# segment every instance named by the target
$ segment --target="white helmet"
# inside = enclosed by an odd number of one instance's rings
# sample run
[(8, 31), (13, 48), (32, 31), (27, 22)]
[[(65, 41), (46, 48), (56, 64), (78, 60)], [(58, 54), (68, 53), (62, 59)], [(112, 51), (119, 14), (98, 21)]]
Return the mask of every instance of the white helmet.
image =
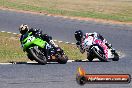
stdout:
[(29, 28), (28, 25), (24, 24), (22, 24), (19, 28), (20, 33), (23, 34), (25, 34), (28, 30), (29, 32)]

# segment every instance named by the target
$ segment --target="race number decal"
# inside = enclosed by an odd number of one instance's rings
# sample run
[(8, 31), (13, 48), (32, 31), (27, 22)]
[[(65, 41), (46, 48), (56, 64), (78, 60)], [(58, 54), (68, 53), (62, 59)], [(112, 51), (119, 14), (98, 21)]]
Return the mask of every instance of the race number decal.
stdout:
[(36, 38), (35, 37), (32, 36), (28, 37), (27, 42), (27, 43), (32, 41)]

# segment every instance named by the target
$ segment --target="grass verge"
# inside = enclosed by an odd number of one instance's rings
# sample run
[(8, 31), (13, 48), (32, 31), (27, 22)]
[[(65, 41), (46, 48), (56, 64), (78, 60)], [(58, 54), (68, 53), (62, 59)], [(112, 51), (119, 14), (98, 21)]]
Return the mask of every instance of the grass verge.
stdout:
[[(20, 62), (31, 61), (27, 58), (26, 53), (25, 54), (20, 46), (21, 46), (20, 44), (18, 35), (15, 35), (10, 33), (0, 32), (0, 62)], [(77, 49), (75, 45), (68, 44), (55, 42), (59, 45), (59, 46), (63, 48), (66, 54), (68, 55), (69, 59), (76, 60), (78, 59), (79, 60), (83, 58), (87, 58), (86, 57), (85, 53), (84, 55), (80, 53), (78, 49)]]
[(0, 0), (0, 6), (7, 8), (17, 9), (18, 10), (25, 10), (38, 12), (51, 14), (55, 14), (67, 16), (87, 17), (94, 18), (98, 18), (110, 20), (114, 20), (124, 22), (132, 22), (132, 5), (132, 1), (128, 0), (82, 0), (84, 1), (80, 0)]

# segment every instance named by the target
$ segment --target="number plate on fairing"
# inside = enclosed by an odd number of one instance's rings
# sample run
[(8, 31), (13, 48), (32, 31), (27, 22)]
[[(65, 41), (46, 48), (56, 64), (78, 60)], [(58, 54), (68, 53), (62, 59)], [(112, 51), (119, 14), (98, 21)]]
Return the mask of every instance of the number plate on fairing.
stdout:
[(27, 38), (27, 42), (25, 43), (28, 43), (36, 39), (34, 38), (36, 37), (31, 36)]

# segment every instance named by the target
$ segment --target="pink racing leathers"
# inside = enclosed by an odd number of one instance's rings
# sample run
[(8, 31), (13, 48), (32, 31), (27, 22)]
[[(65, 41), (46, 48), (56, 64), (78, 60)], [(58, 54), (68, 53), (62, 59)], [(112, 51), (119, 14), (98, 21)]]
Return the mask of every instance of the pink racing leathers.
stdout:
[[(91, 33), (90, 36), (87, 32), (85, 36), (82, 40), (81, 43), (81, 45), (83, 50), (84, 50), (88, 49), (91, 45), (96, 44), (97, 44), (103, 48), (105, 55), (106, 59), (108, 59), (108, 48), (105, 44), (105, 42), (100, 39), (96, 36), (96, 34), (92, 36), (91, 37)], [(81, 51), (81, 50), (80, 49), (80, 51)]]

